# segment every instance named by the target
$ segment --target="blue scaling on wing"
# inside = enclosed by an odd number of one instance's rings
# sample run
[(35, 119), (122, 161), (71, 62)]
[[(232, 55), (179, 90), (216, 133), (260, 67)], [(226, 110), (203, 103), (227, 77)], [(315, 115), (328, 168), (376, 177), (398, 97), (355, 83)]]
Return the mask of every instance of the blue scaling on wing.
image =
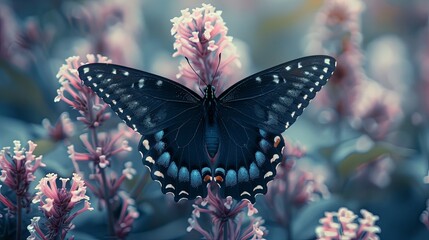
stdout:
[(305, 108), (333, 73), (336, 63), (334, 58), (326, 56), (311, 56), (294, 60), (257, 73), (233, 85), (219, 96), (218, 117), (220, 132), (220, 145), (219, 154), (214, 168), (220, 170), (214, 173), (221, 181), (217, 181), (221, 186), (223, 196), (231, 196), (236, 199), (247, 199), (251, 202), (255, 202), (255, 195), (259, 193), (265, 194), (267, 190), (267, 184), (276, 174), (276, 167), (282, 160), (284, 144), (281, 133), (291, 126), (302, 113)]
[(205, 149), (201, 144), (204, 132), (201, 123), (203, 114), (202, 99), (198, 94), (175, 82), (159, 76), (145, 72), (121, 66), (110, 64), (95, 63), (82, 66), (78, 69), (80, 78), (88, 86), (102, 98), (127, 125), (142, 135), (139, 149), (142, 154), (144, 164), (150, 169), (152, 178), (160, 182), (162, 191), (173, 193), (176, 201), (182, 198), (194, 199), (198, 196), (206, 197), (207, 193), (206, 182), (203, 177), (209, 173), (201, 171), (210, 165)]

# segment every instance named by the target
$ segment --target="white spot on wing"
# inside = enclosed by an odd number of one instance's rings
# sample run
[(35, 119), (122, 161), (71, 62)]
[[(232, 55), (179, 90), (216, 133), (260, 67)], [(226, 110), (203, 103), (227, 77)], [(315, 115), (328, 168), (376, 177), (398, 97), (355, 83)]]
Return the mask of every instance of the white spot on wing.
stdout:
[(99, 86), (95, 83), (93, 83), (93, 86), (95, 87)]
[(302, 103), (299, 103), (297, 106), (298, 110), (299, 109), (302, 107)]
[(301, 62), (298, 62), (298, 68), (302, 68), (302, 66)]
[(272, 163), (276, 161), (278, 158), (279, 160), (279, 155), (278, 154), (274, 154), (270, 161)]
[(112, 72), (112, 74), (116, 74), (117, 73), (116, 69), (113, 69)]
[(285, 128), (287, 128), (285, 129), (289, 128), (290, 125), (289, 122), (286, 122)]
[(155, 176), (159, 177), (164, 178), (164, 174), (159, 171), (155, 171), (154, 174)]
[(129, 72), (128, 71), (124, 71), (123, 74), (125, 76), (129, 76)]
[(154, 159), (150, 156), (148, 156), (148, 158), (147, 156), (145, 160), (150, 163), (154, 164), (155, 163)]
[(251, 196), (251, 194), (246, 191), (244, 191), (239, 195), (241, 196), (246, 195)]
[(312, 67), (313, 70), (317, 70), (318, 68), (315, 66)]
[(83, 69), (84, 73), (85, 74), (89, 72), (89, 67), (86, 67)]
[(294, 110), (291, 114), (291, 117), (294, 117), (295, 113), (295, 112)]
[(189, 195), (189, 193), (183, 190), (178, 194), (180, 195), (184, 194)]
[(100, 89), (99, 87), (99, 91), (102, 92), (105, 90), (101, 88)]
[(317, 86), (319, 86), (319, 81), (316, 81), (315, 84)]
[(258, 189), (263, 190), (263, 187), (261, 185), (257, 185), (253, 190), (253, 191), (260, 190)]
[(92, 77), (91, 76), (87, 76), (87, 80), (90, 81), (92, 80)]
[(320, 75), (319, 79), (320, 77), (321, 81), (324, 77), (324, 75)]
[(168, 184), (164, 187), (167, 189), (173, 189), (174, 191), (175, 187), (171, 184)]
[(108, 99), (110, 96), (110, 94), (106, 93), (105, 95)]
[(328, 58), (327, 57), (324, 61), (324, 63), (330, 65), (330, 59)]
[(314, 91), (314, 88), (310, 88), (309, 91), (312, 92)]
[(102, 75), (104, 74), (100, 73), (95, 76), (98, 78), (102, 78), (104, 76)]
[(132, 124), (133, 129), (134, 131), (138, 131), (136, 124)]
[(303, 97), (304, 101), (305, 100), (309, 97), (308, 96), (306, 93)]
[(258, 82), (261, 82), (261, 78), (260, 77), (256, 77), (256, 79), (254, 79)]
[(157, 86), (161, 86), (163, 84), (162, 80), (158, 80), (156, 84)]
[(144, 139), (142, 143), (146, 150), (149, 150), (150, 146), (149, 148), (149, 142), (146, 138), (145, 141)]
[(278, 75), (273, 75), (273, 83), (274, 81), (277, 85), (279, 83), (279, 79)]
[(122, 108), (118, 108), (118, 111), (121, 113), (123, 113), (123, 109)]
[(324, 69), (323, 67), (323, 72), (328, 73), (328, 68), (326, 66)]
[(117, 103), (117, 101), (116, 100), (112, 100), (112, 102), (115, 106)]
[(143, 78), (139, 80), (138, 85), (139, 83), (139, 88), (143, 88), (144, 84), (144, 80), (145, 81)]
[(273, 172), (272, 171), (268, 171), (264, 176), (264, 179), (269, 177), (272, 176), (273, 176)]
[(287, 71), (291, 70), (291, 68), (292, 67), (288, 66), (284, 69)]
[(131, 121), (131, 117), (132, 116), (128, 115), (125, 117), (130, 121)]

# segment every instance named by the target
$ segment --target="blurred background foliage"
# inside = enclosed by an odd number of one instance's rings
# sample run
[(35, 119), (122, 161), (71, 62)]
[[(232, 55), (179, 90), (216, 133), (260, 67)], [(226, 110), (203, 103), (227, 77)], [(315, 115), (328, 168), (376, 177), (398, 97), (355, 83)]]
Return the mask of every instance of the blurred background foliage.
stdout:
[[(349, 34), (357, 40), (359, 69), (349, 61), (339, 72), (361, 71), (357, 78), (369, 79), (388, 91), (391, 97), (383, 99), (383, 105), (376, 98), (383, 93), (377, 88), (367, 88), (357, 96), (360, 104), (353, 104), (347, 97), (341, 100), (342, 109), (326, 103), (332, 96), (327, 88), (321, 99), (316, 99), (305, 113), (284, 135), (286, 139), (305, 147), (307, 155), (297, 161), (297, 165), (317, 178), (322, 178), (331, 195), (296, 208), (290, 217), (291, 228), (286, 228), (273, 218), (273, 213), (261, 195), (256, 204), (268, 230), (267, 239), (285, 239), (285, 231), (292, 231), (295, 239), (315, 239), (314, 230), (325, 211), (335, 211), (343, 205), (355, 211), (364, 208), (381, 218), (376, 224), (381, 228), (380, 239), (429, 239), (429, 231), (419, 219), (429, 196), (429, 189), (422, 179), (428, 174), (429, 140), (429, 4), (427, 0), (379, 0), (375, 1), (362, 1), (363, 9), (358, 13), (347, 12), (347, 7), (338, 9), (338, 15), (347, 18), (355, 13), (359, 27)], [(59, 87), (56, 75), (65, 58), (76, 55), (84, 56), (88, 53), (99, 53), (112, 59), (114, 63), (130, 66), (174, 79), (180, 59), (172, 58), (174, 38), (170, 35), (171, 19), (179, 15), (182, 9), (199, 7), (201, 2), (188, 0), (166, 1), (134, 0), (126, 1), (106, 0), (80, 1), (64, 0), (14, 1), (0, 0), (0, 147), (9, 146), (14, 139), (23, 141), (32, 140), (39, 144), (38, 154), (43, 154), (47, 168), (43, 171), (71, 175), (73, 168), (67, 153), (66, 143), (49, 138), (41, 123), (46, 118), (55, 123), (62, 112), (68, 111), (73, 122), (77, 115), (65, 104), (53, 103)], [(314, 42), (329, 42), (332, 37), (320, 38), (320, 16), (327, 3), (322, 0), (270, 0), (266, 1), (248, 0), (206, 1), (220, 10), (239, 53), (242, 67), (237, 77), (242, 77), (283, 62), (309, 54), (331, 53), (337, 58), (341, 51), (333, 51), (328, 47), (314, 48)], [(161, 194), (158, 185), (150, 180), (137, 152), (133, 151), (126, 159), (133, 161), (138, 173), (135, 179), (127, 183), (126, 190), (141, 189), (134, 198), (140, 214), (129, 237), (133, 239), (198, 239), (196, 232), (186, 233), (187, 221), (192, 211), (191, 203), (183, 202), (178, 204)], [(73, 232), (77, 239), (96, 239), (104, 235), (92, 231), (105, 224), (101, 213), (94, 211), (76, 220), (76, 228)], [(347, 84), (330, 91), (352, 93), (359, 85)], [(105, 129), (114, 128), (120, 120), (114, 115)], [(79, 140), (77, 133), (68, 140), (74, 144)], [(82, 132), (83, 126), (77, 124), (78, 132)], [(366, 114), (353, 114), (361, 110)], [(345, 41), (343, 36), (338, 41)], [(339, 32), (345, 29), (334, 29)]]

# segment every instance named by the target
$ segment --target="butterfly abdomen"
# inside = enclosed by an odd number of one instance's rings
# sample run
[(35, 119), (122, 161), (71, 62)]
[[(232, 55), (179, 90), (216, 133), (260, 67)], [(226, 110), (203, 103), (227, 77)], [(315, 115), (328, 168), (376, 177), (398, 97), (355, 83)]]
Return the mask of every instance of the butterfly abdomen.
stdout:
[(205, 142), (207, 151), (210, 157), (213, 158), (216, 154), (218, 150), (219, 144), (219, 136), (217, 124), (206, 124)]

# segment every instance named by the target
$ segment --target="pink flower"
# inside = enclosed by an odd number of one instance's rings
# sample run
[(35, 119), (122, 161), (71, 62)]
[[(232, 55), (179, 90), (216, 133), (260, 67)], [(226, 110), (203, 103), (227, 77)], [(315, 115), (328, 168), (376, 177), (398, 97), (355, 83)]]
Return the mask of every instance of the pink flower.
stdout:
[(62, 65), (57, 75), (57, 77), (61, 86), (57, 91), (58, 95), (55, 99), (55, 102), (63, 101), (75, 109), (80, 113), (81, 117), (78, 117), (78, 120), (84, 123), (89, 128), (94, 128), (99, 126), (110, 117), (110, 113), (107, 113), (108, 105), (103, 102), (91, 89), (83, 84), (78, 75), (78, 71), (77, 70), (81, 65), (98, 62), (103, 63), (110, 63), (111, 61), (106, 57), (99, 55), (95, 56), (88, 53), (87, 58), (87, 62), (83, 63), (78, 56), (66, 58), (66, 64)]
[[(221, 16), (222, 11), (217, 11), (211, 4), (203, 4), (201, 8), (192, 9), (191, 13), (188, 8), (181, 11), (182, 15), (171, 20), (173, 26), (170, 33), (175, 37), (174, 49), (177, 51), (173, 54), (174, 57), (183, 56), (188, 58), (191, 65), (199, 75), (195, 74), (186, 61), (182, 60), (177, 77), (181, 82), (192, 89), (198, 90), (208, 84), (212, 84), (216, 89), (218, 95), (228, 86), (234, 83), (228, 80), (228, 76), (232, 74), (236, 67), (240, 67), (236, 50), (232, 42), (232, 37), (227, 36), (228, 29), (225, 24)], [(198, 75), (202, 78), (201, 82)], [(219, 59), (221, 53), (222, 58)]]
[[(68, 189), (67, 184), (70, 180), (67, 178), (60, 178), (61, 185), (57, 187), (57, 174), (50, 173), (40, 180), (39, 184), (37, 185), (35, 189), (40, 191), (36, 193), (36, 197), (32, 200), (34, 204), (40, 202), (40, 209), (43, 213), (46, 219), (46, 224), (48, 231), (45, 235), (37, 225), (38, 219), (34, 219), (29, 229), (32, 234), (36, 234), (36, 231), (42, 239), (51, 239), (60, 236), (62, 240), (72, 227), (72, 220), (77, 216), (88, 210), (91, 211), (94, 209), (90, 207), (89, 198), (86, 194), (86, 188), (85, 183), (79, 175), (74, 172), (71, 185)], [(83, 205), (80, 209), (73, 212), (81, 202)]]
[(71, 10), (65, 12), (70, 22), (80, 29), (81, 37), (76, 44), (77, 54), (84, 54), (90, 52), (97, 52), (107, 56), (116, 63), (126, 65), (141, 64), (142, 60), (141, 47), (141, 34), (144, 29), (144, 19), (142, 16), (142, 2), (137, 0), (122, 1), (120, 0), (110, 0), (112, 1), (93, 2), (89, 1), (81, 2), (71, 2), (68, 6)]
[(116, 221), (115, 226), (115, 235), (120, 239), (125, 239), (131, 230), (135, 219), (139, 218), (139, 214), (138, 212), (134, 206), (135, 205), (134, 200), (133, 200), (124, 192), (119, 192), (119, 195), (122, 200), (122, 204), (121, 211), (119, 215), (119, 217)]
[(316, 17), (315, 23), (312, 31), (309, 47), (309, 51), (313, 53), (327, 53), (336, 57), (338, 61), (338, 65), (335, 72), (325, 90), (318, 94), (318, 103), (325, 108), (327, 114), (321, 114), (327, 119), (320, 119), (324, 122), (335, 122), (347, 120), (353, 127), (377, 140), (383, 139), (401, 114), (400, 101), (399, 94), (389, 90), (380, 84), (369, 78), (363, 68), (364, 63), (364, 59), (361, 47), (362, 37), (360, 20), (362, 12), (364, 8), (364, 4), (362, 0), (327, 0), (324, 4), (321, 10)]
[[(29, 201), (31, 200), (31, 196), (28, 192), (30, 183), (35, 180), (34, 172), (40, 167), (44, 167), (45, 165), (42, 161), (42, 156), (35, 156), (33, 153), (38, 145), (28, 140), (28, 150), (22, 147), (20, 141), (15, 140), (14, 142), (13, 155), (10, 151), (10, 147), (4, 147), (0, 152), (0, 167), (1, 171), (0, 180), (13, 191), (17, 194), (17, 199), (21, 199), (22, 208), (26, 208), (29, 207)], [(10, 210), (15, 211), (17, 207), (0, 194), (0, 202), (3, 202)]]
[(88, 187), (95, 195), (98, 199), (102, 200), (102, 204), (104, 204), (104, 192), (106, 189), (109, 199), (112, 199), (120, 193), (119, 189), (122, 184), (125, 180), (131, 180), (135, 176), (137, 172), (132, 166), (132, 162), (125, 162), (125, 167), (122, 171), (122, 173), (119, 177), (113, 172), (108, 176), (106, 184), (104, 183), (102, 177), (100, 173), (91, 174), (90, 179), (95, 181), (96, 185), (91, 182), (93, 181), (86, 181), (86, 184)]
[(379, 227), (374, 224), (379, 218), (368, 211), (364, 209), (360, 211), (364, 218), (360, 218), (351, 211), (343, 207), (338, 210), (338, 212), (326, 212), (324, 217), (318, 221), (323, 225), (316, 228), (317, 239), (322, 240), (330, 240), (345, 239), (356, 240), (360, 239), (365, 240), (378, 240), (379, 238), (377, 234), (381, 231)]
[(305, 168), (297, 165), (296, 161), (302, 158), (305, 154), (304, 147), (297, 144), (294, 145), (287, 140), (283, 152), (283, 160), (277, 168), (277, 174), (275, 178), (268, 186), (268, 191), (265, 197), (266, 202), (272, 213), (276, 221), (286, 227), (290, 226), (290, 221), (292, 221), (292, 208), (299, 208), (304, 206), (310, 202), (321, 198), (325, 198), (329, 196), (329, 191), (327, 187), (324, 183), (325, 179), (322, 174), (318, 174), (315, 172), (309, 171), (310, 167)]
[(65, 112), (60, 115), (60, 117), (55, 124), (56, 125), (52, 125), (50, 121), (48, 119), (44, 119), (42, 122), (43, 126), (46, 130), (50, 138), (55, 141), (60, 141), (68, 138), (72, 136), (74, 132), (74, 125), (71, 121), (67, 112)]
[[(192, 217), (188, 219), (189, 225), (187, 229), (188, 233), (193, 230), (197, 231), (206, 239), (214, 240), (215, 239), (219, 239), (226, 235), (228, 239), (262, 239), (263, 235), (267, 233), (266, 229), (262, 225), (264, 221), (260, 218), (251, 217), (259, 211), (252, 204), (245, 201), (236, 202), (232, 198), (222, 199), (217, 192), (218, 188), (217, 184), (211, 184), (208, 189), (208, 194), (206, 199), (197, 199), (193, 205), (194, 209), (192, 213)], [(201, 214), (207, 214), (211, 219), (213, 226), (211, 231), (206, 230), (199, 224), (198, 220), (201, 216)], [(243, 220), (244, 215), (244, 210), (247, 206), (248, 211), (247, 215), (250, 221), (249, 225), (245, 226)]]
[(80, 161), (89, 161), (102, 168), (104, 168), (110, 165), (111, 158), (120, 153), (125, 152), (129, 152), (133, 149), (128, 145), (128, 141), (124, 139), (127, 135), (125, 133), (125, 129), (119, 125), (118, 130), (109, 134), (105, 133), (99, 133), (97, 136), (97, 146), (90, 142), (88, 138), (88, 134), (81, 134), (80, 139), (87, 152), (76, 152), (73, 145), (69, 145), (68, 149), (69, 156), (73, 162)]

